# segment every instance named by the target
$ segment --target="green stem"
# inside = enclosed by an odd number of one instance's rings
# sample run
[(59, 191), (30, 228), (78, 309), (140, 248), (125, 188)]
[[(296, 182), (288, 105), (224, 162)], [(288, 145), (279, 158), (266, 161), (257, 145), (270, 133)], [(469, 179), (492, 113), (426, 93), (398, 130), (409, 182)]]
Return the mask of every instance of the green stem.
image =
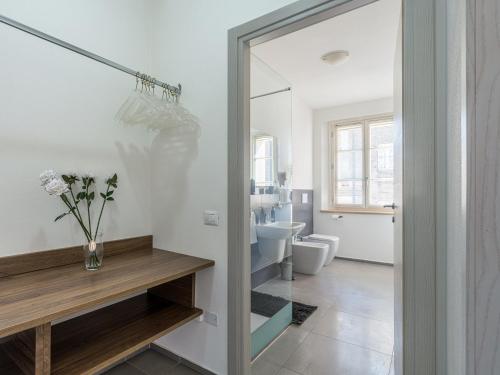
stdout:
[(88, 189), (90, 185), (90, 179), (87, 180), (86, 189), (86, 196), (87, 206), (88, 222), (90, 235), (92, 232), (91, 222), (90, 211), (90, 203), (88, 197)]
[(76, 219), (79, 223), (84, 232), (85, 235), (88, 241), (91, 241), (92, 239), (87, 229), (76, 213), (67, 197), (65, 196), (67, 195), (63, 194), (60, 196), (62, 200), (67, 206), (75, 217)]
[(69, 185), (69, 188), (71, 195), (73, 201), (77, 212), (81, 222), (83, 222), (83, 220), (80, 212), (73, 192), (72, 189), (71, 185)]
[(107, 199), (107, 195), (110, 189), (110, 185), (112, 185), (108, 183), (106, 192), (106, 196), (104, 199), (103, 197), (103, 202), (101, 208), (98, 220), (96, 228), (94, 240), (97, 237), (98, 231), (100, 224), (101, 219), (103, 212), (104, 207), (106, 203)]

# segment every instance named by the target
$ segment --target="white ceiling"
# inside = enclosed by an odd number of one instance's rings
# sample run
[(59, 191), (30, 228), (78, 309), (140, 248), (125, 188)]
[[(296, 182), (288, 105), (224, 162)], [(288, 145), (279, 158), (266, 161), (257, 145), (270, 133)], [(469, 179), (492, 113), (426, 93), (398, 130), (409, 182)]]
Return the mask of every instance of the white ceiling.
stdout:
[[(265, 43), (252, 47), (252, 53), (291, 83), (295, 94), (302, 98), (311, 108), (316, 109), (389, 97), (393, 96), (393, 70), (396, 42), (400, 18), (400, 0), (380, 0), (374, 3)], [(324, 54), (334, 50), (349, 50), (350, 60), (338, 66), (327, 65), (319, 58)]]

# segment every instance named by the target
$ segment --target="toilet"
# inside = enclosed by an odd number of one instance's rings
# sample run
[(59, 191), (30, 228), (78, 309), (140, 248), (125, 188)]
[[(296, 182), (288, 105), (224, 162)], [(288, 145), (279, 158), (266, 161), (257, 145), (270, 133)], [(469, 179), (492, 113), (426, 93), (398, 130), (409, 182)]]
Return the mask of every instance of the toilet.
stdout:
[(293, 271), (309, 275), (314, 275), (318, 274), (324, 265), (329, 253), (329, 244), (326, 243), (316, 242), (294, 241), (292, 245), (293, 263)]
[(338, 252), (340, 238), (336, 236), (317, 234), (312, 234), (301, 238), (307, 242), (327, 244), (329, 247), (329, 251), (325, 261), (324, 266), (326, 266), (330, 264)]

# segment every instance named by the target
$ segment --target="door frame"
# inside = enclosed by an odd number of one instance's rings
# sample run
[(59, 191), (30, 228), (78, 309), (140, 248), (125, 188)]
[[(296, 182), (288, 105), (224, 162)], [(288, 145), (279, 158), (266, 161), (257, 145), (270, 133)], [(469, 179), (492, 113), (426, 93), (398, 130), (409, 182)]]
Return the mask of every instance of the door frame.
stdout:
[[(441, 89), (444, 58), (437, 49), (446, 29), (437, 21), (442, 0), (402, 0), (403, 46), (403, 207), (403, 246), (400, 265), (396, 265), (401, 271), (396, 279), (396, 287), (402, 290), (401, 346), (402, 368), (397, 370), (398, 375), (434, 374), (446, 367), (446, 320), (443, 293), (445, 293), (446, 263), (439, 260), (445, 256), (441, 230), (437, 231), (437, 219), (446, 210), (442, 197), (446, 173), (439, 173), (443, 164), (440, 156), (446, 148), (446, 141), (440, 135), (446, 123), (436, 103), (443, 103), (447, 95)], [(250, 223), (249, 191), (250, 171), (250, 47), (303, 28), (376, 1), (372, 0), (301, 0), (229, 30), (228, 37), (228, 271), (228, 375), (249, 375), (251, 339), (250, 326)], [(438, 296), (440, 300), (440, 307), (435, 303)]]

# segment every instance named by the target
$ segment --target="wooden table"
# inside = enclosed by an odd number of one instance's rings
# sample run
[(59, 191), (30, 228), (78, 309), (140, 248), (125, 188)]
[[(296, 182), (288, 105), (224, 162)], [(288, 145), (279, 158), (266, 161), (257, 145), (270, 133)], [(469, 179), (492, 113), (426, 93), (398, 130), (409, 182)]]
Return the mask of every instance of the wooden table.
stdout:
[[(106, 243), (104, 249), (110, 248), (100, 271), (87, 271), (82, 268), (83, 261), (75, 263), (76, 258), (81, 260), (81, 248), (71, 248), (14, 257), (0, 258), (0, 290), (0, 337), (4, 337), (2, 348), (18, 368), (18, 372), (28, 375), (69, 374), (92, 374), (113, 364), (169, 332), (202, 314), (201, 310), (194, 306), (196, 272), (214, 265), (213, 261), (161, 250), (153, 249), (151, 236)], [(0, 358), (0, 373), (4, 373), (1, 366), (13, 366)], [(57, 266), (49, 268), (51, 258)]]

